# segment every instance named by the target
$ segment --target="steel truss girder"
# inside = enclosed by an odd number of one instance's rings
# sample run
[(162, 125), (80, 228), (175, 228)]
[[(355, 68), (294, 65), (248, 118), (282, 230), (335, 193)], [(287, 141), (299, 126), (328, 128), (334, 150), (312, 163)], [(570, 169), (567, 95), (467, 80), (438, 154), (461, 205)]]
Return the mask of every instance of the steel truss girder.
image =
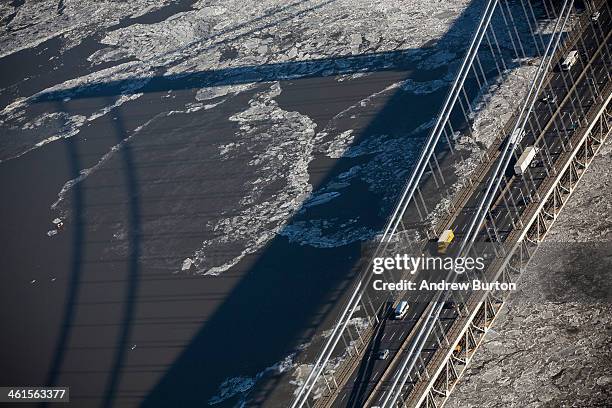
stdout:
[(553, 192), (544, 203), (539, 214), (537, 215), (537, 219), (528, 232), (527, 237), (530, 241), (536, 243), (542, 240), (552, 224), (556, 219), (565, 203), (576, 187), (579, 180), (589, 166), (602, 143), (603, 139), (597, 139), (592, 135), (597, 133), (594, 128), (586, 136), (580, 145), (576, 147), (576, 152), (569, 166), (559, 182), (553, 188)]

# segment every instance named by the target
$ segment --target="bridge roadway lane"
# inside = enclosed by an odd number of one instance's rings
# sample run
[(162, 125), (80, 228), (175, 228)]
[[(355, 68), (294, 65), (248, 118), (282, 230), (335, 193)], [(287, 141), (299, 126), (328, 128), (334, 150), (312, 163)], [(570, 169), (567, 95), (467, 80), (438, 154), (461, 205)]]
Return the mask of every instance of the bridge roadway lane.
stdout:
[[(361, 407), (379, 381), (403, 342), (411, 332), (426, 306), (419, 298), (409, 298), (411, 305), (411, 309), (405, 318), (399, 321), (388, 318), (384, 321), (365, 358), (354, 371), (334, 402), (335, 407)], [(530, 118), (534, 131), (538, 129), (534, 116), (542, 127), (548, 123), (558, 107), (555, 103), (543, 102), (542, 97), (552, 92), (556, 95), (556, 103), (561, 103), (567, 94), (563, 78), (569, 76), (565, 80), (569, 88), (577, 80), (584, 69), (587, 61), (585, 54), (589, 59), (597, 49), (598, 45), (609, 32), (611, 17), (608, 9), (604, 4), (599, 22), (603, 36), (598, 29), (594, 31), (587, 27), (575, 47), (581, 54), (579, 61), (567, 72), (562, 72), (558, 66), (554, 67), (549, 85), (542, 89)], [(573, 114), (572, 102), (578, 109), (577, 97), (586, 111), (591, 104), (592, 92), (588, 81), (593, 77), (598, 84), (605, 84), (608, 80), (609, 68), (612, 62), (608, 51), (604, 48), (576, 87), (576, 93), (572, 93), (556, 115), (554, 121), (543, 135), (539, 135), (549, 147), (552, 162), (563, 152), (562, 140), (573, 134), (569, 129), (565, 136), (563, 128), (570, 129), (580, 112)], [(518, 177), (513, 174), (515, 159), (511, 160), (506, 172), (507, 182), (503, 190), (509, 206), (515, 203), (521, 213), (529, 202), (527, 197), (534, 194), (536, 187), (546, 178), (546, 172), (542, 164), (542, 158), (539, 153), (534, 160), (535, 166), (530, 169), (534, 185), (529, 177)], [(452, 224), (456, 234), (456, 242), (463, 238), (476, 208), (486, 190), (486, 184), (482, 184), (469, 199)], [(508, 212), (503, 200), (499, 198), (491, 211), (501, 240), (505, 239), (512, 229), (513, 211)], [(388, 375), (372, 397), (369, 406), (380, 405), (393, 375)], [(457, 314), (451, 309), (444, 309), (442, 317), (444, 329), (448, 331)], [(536, 139), (528, 124), (525, 136), (520, 143), (521, 150), (535, 143)], [(435, 350), (435, 345), (427, 343), (423, 355), (426, 363)], [(377, 351), (390, 349), (390, 357), (385, 360), (376, 360)], [(489, 241), (487, 230), (481, 229), (477, 241)], [(491, 165), (485, 180), (490, 179), (493, 168)], [(561, 130), (563, 138), (558, 135), (556, 128)], [(611, 45), (608, 39), (608, 50)]]
[[(371, 385), (379, 381), (390, 361), (400, 348), (402, 344), (415, 325), (419, 316), (425, 308), (425, 304), (411, 305), (412, 311), (403, 319), (395, 319), (390, 316), (391, 310), (389, 308), (389, 317), (383, 320), (379, 329), (371, 343), (365, 357), (356, 368), (353, 372), (343, 391), (338, 397), (335, 402), (335, 406), (358, 407), (362, 406), (362, 402), (369, 392), (371, 392)], [(385, 349), (389, 349), (389, 357), (385, 360), (379, 360), (376, 353)]]

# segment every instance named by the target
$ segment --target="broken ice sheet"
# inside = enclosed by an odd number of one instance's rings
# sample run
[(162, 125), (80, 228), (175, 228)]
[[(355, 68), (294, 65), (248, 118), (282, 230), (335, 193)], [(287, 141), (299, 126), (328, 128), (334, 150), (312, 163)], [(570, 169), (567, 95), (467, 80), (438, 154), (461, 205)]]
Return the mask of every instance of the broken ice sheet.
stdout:
[[(266, 89), (255, 94), (246, 110), (231, 116), (230, 120), (238, 123), (240, 127), (233, 144), (220, 146), (225, 158), (247, 154), (251, 158), (247, 164), (252, 170), (250, 179), (243, 181), (247, 194), (238, 202), (237, 215), (216, 220), (210, 227), (217, 237), (203, 243), (202, 248), (193, 255), (194, 265), (199, 273), (218, 274), (234, 265), (247, 254), (253, 252), (275, 235), (294, 212), (300, 207), (311, 191), (307, 167), (312, 158), (315, 124), (307, 117), (296, 112), (289, 112), (280, 108), (274, 98), (282, 92), (280, 83), (273, 83)], [(242, 248), (236, 255), (221, 264), (216, 264), (207, 254), (216, 252), (228, 246)], [(276, 186), (272, 193), (269, 188), (270, 184)], [(261, 194), (267, 188), (267, 195)], [(241, 143), (242, 139), (249, 143)]]

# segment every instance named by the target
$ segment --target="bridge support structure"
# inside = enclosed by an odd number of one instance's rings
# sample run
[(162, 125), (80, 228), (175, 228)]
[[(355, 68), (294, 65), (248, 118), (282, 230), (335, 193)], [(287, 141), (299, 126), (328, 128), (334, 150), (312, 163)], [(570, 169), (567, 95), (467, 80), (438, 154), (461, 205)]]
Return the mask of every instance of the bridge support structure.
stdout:
[[(513, 231), (507, 241), (508, 245), (505, 256), (498, 259), (489, 268), (492, 281), (515, 283), (537, 248), (538, 244), (543, 240), (604, 142), (612, 131), (610, 100), (612, 96), (612, 85), (609, 82), (603, 94), (608, 96), (599, 104), (593, 105), (587, 114), (587, 126), (577, 130), (571, 138), (574, 149), (563, 154), (555, 164), (555, 170), (541, 186), (539, 193), (542, 199), (531, 203), (521, 217), (524, 227)], [(492, 291), (482, 295), (475, 293), (466, 301), (465, 308), (469, 312), (456, 320), (439, 344), (424, 373), (412, 383), (406, 385), (406, 398), (398, 405), (411, 408), (430, 407), (439, 408), (443, 406), (471, 361), (474, 354), (507, 300), (510, 292)]]

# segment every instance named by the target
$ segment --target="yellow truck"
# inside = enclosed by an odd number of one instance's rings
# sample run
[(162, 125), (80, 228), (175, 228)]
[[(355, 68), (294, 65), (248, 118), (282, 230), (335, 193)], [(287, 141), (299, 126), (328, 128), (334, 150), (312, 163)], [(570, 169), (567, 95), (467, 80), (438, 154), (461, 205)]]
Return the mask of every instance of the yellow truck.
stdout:
[(453, 241), (454, 237), (454, 232), (450, 229), (448, 229), (443, 231), (438, 240), (438, 252), (441, 253), (446, 253), (446, 251), (451, 242)]

